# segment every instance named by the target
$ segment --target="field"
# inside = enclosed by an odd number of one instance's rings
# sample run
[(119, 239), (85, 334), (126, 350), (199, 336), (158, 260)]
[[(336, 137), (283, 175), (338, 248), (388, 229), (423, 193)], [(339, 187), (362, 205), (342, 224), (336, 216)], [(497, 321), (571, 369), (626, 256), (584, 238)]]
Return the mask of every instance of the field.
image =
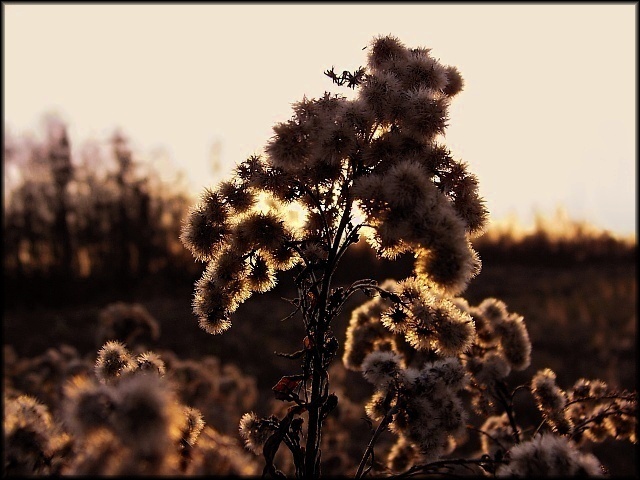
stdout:
[[(107, 288), (74, 298), (72, 291), (41, 304), (37, 300), (8, 307), (4, 310), (5, 384), (24, 392), (55, 402), (56, 395), (43, 395), (42, 388), (50, 383), (61, 383), (65, 377), (44, 371), (43, 359), (64, 345), (73, 347), (75, 356), (90, 365), (95, 361), (96, 353), (106, 338), (101, 326), (101, 312), (112, 303), (121, 302), (142, 305), (159, 325), (159, 336), (131, 335), (127, 347), (140, 350), (151, 349), (176, 365), (189, 360), (201, 362), (204, 357), (216, 357), (221, 364), (209, 371), (231, 379), (225, 389), (218, 388), (216, 395), (196, 389), (183, 392), (184, 400), (201, 409), (205, 422), (240, 444), (237, 428), (241, 415), (249, 410), (268, 416), (276, 404), (271, 389), (281, 376), (297, 372), (298, 364), (273, 353), (297, 350), (304, 333), (297, 318), (283, 320), (291, 311), (291, 305), (282, 299), (294, 297), (291, 281), (284, 275), (277, 288), (264, 295), (251, 297), (234, 315), (232, 328), (223, 335), (211, 336), (199, 328), (191, 310), (192, 278), (186, 275), (181, 279), (148, 279), (135, 284), (125, 292)], [(511, 310), (524, 316), (533, 347), (532, 365), (511, 380), (525, 382), (538, 369), (548, 367), (556, 371), (559, 387), (568, 388), (580, 377), (605, 380), (610, 386), (636, 390), (637, 281), (634, 249), (625, 255), (600, 255), (581, 260), (567, 261), (567, 256), (554, 257), (553, 251), (531, 251), (515, 260), (504, 248), (502, 257), (494, 245), (493, 251), (486, 245), (482, 273), (471, 282), (465, 296), (470, 304), (477, 304), (487, 297), (501, 298)], [(355, 469), (370, 435), (365, 423), (363, 404), (372, 392), (371, 386), (358, 374), (345, 370), (337, 360), (331, 370), (332, 389), (341, 393), (342, 421), (330, 424), (327, 440), (339, 446), (340, 454), (335, 457), (325, 454), (325, 471), (335, 473)], [(383, 280), (390, 277), (402, 278), (410, 273), (410, 259), (404, 258), (394, 264), (377, 259), (363, 246), (345, 259), (336, 281), (337, 285), (347, 285), (358, 276)], [(605, 442), (588, 446), (614, 475), (638, 474), (634, 446), (628, 442)], [(365, 299), (358, 297), (345, 307), (335, 327), (336, 336), (342, 346), (351, 310)], [(31, 382), (24, 370), (33, 372)]]

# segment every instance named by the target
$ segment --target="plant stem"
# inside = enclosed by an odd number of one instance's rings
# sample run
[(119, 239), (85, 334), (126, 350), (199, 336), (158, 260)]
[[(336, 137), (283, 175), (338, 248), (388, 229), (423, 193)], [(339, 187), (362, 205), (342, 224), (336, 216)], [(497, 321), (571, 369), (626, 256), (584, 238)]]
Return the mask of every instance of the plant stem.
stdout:
[[(389, 408), (385, 416), (376, 429), (369, 443), (357, 470), (355, 477), (357, 479), (362, 477), (364, 468), (368, 459), (373, 453), (374, 448), (378, 438), (391, 421), (393, 416), (396, 412), (397, 406)], [(387, 395), (385, 403), (389, 402), (393, 393), (390, 391)]]
[(496, 386), (497, 398), (499, 400), (506, 412), (513, 432), (513, 436), (516, 444), (520, 444), (520, 439), (519, 430), (516, 423), (512, 403), (508, 399), (508, 394), (506, 386), (503, 382), (498, 382)]
[(308, 406), (309, 416), (309, 420), (307, 440), (305, 456), (305, 478), (318, 478), (320, 474), (319, 469), (316, 468), (318, 462), (321, 433), (320, 416), (321, 403), (322, 359), (322, 346), (318, 343), (320, 339), (320, 333), (324, 334), (323, 329), (319, 325), (314, 340), (316, 348), (314, 348), (312, 372), (312, 385), (311, 400)]
[(345, 205), (340, 223), (328, 253), (326, 270), (325, 270), (320, 293), (314, 312), (315, 324), (308, 322), (316, 328), (312, 338), (314, 342), (311, 368), (312, 382), (311, 400), (308, 406), (309, 418), (305, 456), (305, 478), (318, 478), (320, 474), (320, 464), (319, 466), (322, 423), (320, 413), (323, 403), (322, 393), (325, 388), (323, 380), (326, 376), (323, 370), (327, 368), (324, 364), (324, 336), (332, 318), (327, 310), (328, 300), (331, 289), (331, 281), (340, 258), (339, 254), (342, 244), (342, 236), (350, 219), (352, 201), (347, 187), (345, 198)]

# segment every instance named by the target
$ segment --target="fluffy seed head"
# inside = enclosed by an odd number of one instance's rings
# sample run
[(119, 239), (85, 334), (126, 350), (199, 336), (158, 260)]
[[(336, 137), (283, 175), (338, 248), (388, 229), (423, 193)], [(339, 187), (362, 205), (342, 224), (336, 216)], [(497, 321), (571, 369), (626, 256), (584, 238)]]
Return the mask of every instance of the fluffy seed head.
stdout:
[(172, 390), (168, 387), (163, 378), (153, 375), (135, 375), (124, 378), (118, 385), (115, 394), (115, 402), (117, 406), (113, 420), (113, 429), (125, 444), (144, 455), (159, 455), (167, 452), (181, 437), (180, 429), (184, 417)]
[(470, 316), (466, 313), (461, 311), (448, 301), (444, 299), (439, 302), (437, 309), (437, 316), (439, 319), (435, 328), (437, 340), (437, 348), (440, 353), (445, 356), (456, 356), (468, 350), (474, 341), (475, 335), (475, 328)]
[(83, 376), (75, 376), (64, 386), (64, 396), (63, 413), (65, 423), (73, 434), (80, 438), (87, 436), (93, 432), (109, 427), (112, 421), (112, 417), (116, 407), (113, 389), (103, 384), (99, 384)]
[(375, 218), (382, 212), (386, 205), (386, 200), (382, 193), (384, 186), (384, 179), (382, 175), (372, 174), (358, 178), (354, 184), (352, 192), (355, 198), (358, 199), (360, 208), (367, 216)]
[(428, 55), (428, 49), (415, 49), (410, 52), (406, 61), (395, 70), (401, 79), (404, 89), (409, 91), (421, 88), (427, 88), (435, 91), (442, 92), (446, 88), (448, 80), (447, 71), (438, 61)]
[(365, 406), (365, 411), (367, 415), (371, 420), (375, 421), (379, 421), (383, 419), (387, 412), (385, 407), (384, 402), (386, 396), (386, 392), (381, 390), (377, 390), (370, 399)]
[(266, 441), (274, 433), (274, 428), (264, 419), (259, 419), (255, 413), (250, 412), (244, 414), (241, 418), (239, 428), (240, 436), (244, 439), (246, 448), (258, 455), (262, 454), (262, 449)]
[(516, 445), (508, 453), (508, 464), (499, 466), (496, 472), (497, 476), (537, 477), (570, 476), (602, 476), (603, 473), (600, 462), (595, 456), (589, 453), (582, 453), (573, 442), (562, 436), (548, 434), (536, 436), (531, 440)]
[(305, 163), (309, 154), (309, 146), (308, 137), (309, 133), (305, 125), (295, 121), (291, 120), (290, 121), (279, 123), (273, 127), (274, 135), (265, 148), (270, 164), (287, 172), (294, 172), (300, 169)]
[(392, 334), (380, 323), (379, 318), (380, 314), (389, 306), (386, 302), (382, 302), (378, 297), (355, 309), (352, 313), (349, 325), (347, 329), (344, 347), (343, 362), (346, 368), (351, 370), (358, 371), (362, 370), (361, 366), (366, 356), (373, 351), (376, 344), (388, 338)]
[(373, 75), (369, 75), (360, 88), (360, 97), (365, 101), (368, 108), (372, 110), (379, 119), (385, 122), (393, 122), (402, 112), (405, 106), (401, 93), (401, 86), (399, 81), (394, 74), (384, 72), (380, 72)]
[(264, 257), (256, 254), (250, 262), (249, 272), (247, 278), (251, 289), (256, 292), (266, 292), (270, 290), (275, 286), (276, 282), (275, 272)]
[(463, 90), (464, 86), (464, 81), (458, 69), (454, 66), (446, 66), (445, 70), (447, 78), (447, 83), (442, 92), (449, 97), (453, 97)]
[(506, 304), (502, 301), (494, 298), (487, 298), (478, 305), (479, 313), (490, 322), (490, 325), (495, 327), (501, 323), (508, 315)]
[(379, 388), (383, 388), (390, 383), (392, 383), (402, 369), (402, 358), (394, 352), (388, 351), (374, 351), (366, 356), (362, 363), (362, 371), (365, 378), (370, 382)]
[(245, 217), (236, 227), (234, 231), (234, 242), (237, 246), (237, 251), (242, 253), (250, 251), (252, 249), (263, 249), (267, 251), (275, 251), (282, 247), (288, 235), (281, 219), (276, 215), (272, 213), (268, 213), (254, 212)]
[(433, 323), (434, 310), (430, 305), (421, 303), (412, 305), (411, 310), (412, 315), (408, 318), (407, 327), (404, 332), (406, 341), (416, 350), (425, 351), (429, 351), (435, 349), (436, 334)]
[(480, 272), (481, 262), (477, 254), (466, 239), (460, 238), (456, 243), (440, 244), (429, 250), (419, 249), (416, 254), (415, 270), (416, 274), (427, 278), (450, 295), (458, 295), (465, 290), (470, 280)]
[(26, 476), (46, 474), (51, 471), (47, 460), (57, 453), (59, 441), (58, 427), (52, 420), (47, 407), (39, 402), (36, 398), (25, 395), (20, 395), (15, 398), (5, 398), (5, 408), (3, 444), (4, 476)]
[(429, 180), (422, 167), (417, 161), (407, 160), (398, 163), (389, 169), (383, 177), (383, 191), (385, 199), (390, 205), (400, 208), (410, 208), (415, 205), (416, 201), (424, 196), (424, 190), (430, 187), (428, 185)]
[(465, 387), (468, 381), (468, 379), (464, 367), (458, 358), (454, 357), (450, 357), (428, 364), (423, 367), (428, 369), (430, 374), (436, 377), (448, 387), (454, 390), (459, 390)]
[(509, 363), (502, 354), (501, 352), (493, 350), (486, 353), (478, 362), (477, 369), (474, 373), (475, 378), (480, 385), (484, 385), (489, 387), (493, 386), (496, 382), (507, 377), (511, 371), (511, 367)]
[(538, 408), (549, 425), (559, 434), (565, 434), (569, 433), (571, 426), (570, 416), (565, 410), (567, 403), (567, 396), (565, 392), (556, 385), (556, 376), (554, 372), (548, 368), (539, 371), (534, 375), (531, 381), (532, 392), (536, 400)]
[(506, 453), (506, 451), (512, 447), (514, 441), (512, 429), (507, 413), (506, 412), (501, 415), (489, 416), (479, 430), (488, 434), (480, 436), (482, 452), (489, 455), (494, 458), (498, 452)]
[[(604, 418), (604, 423), (610, 434), (613, 438), (620, 439), (626, 439), (633, 443), (637, 443), (637, 419), (635, 415), (627, 413), (621, 413), (616, 415), (610, 415)], [(621, 411), (633, 412), (637, 412), (637, 404), (624, 400), (616, 402)]]
[[(200, 328), (204, 330), (208, 333), (214, 335), (218, 335), (224, 332), (229, 329), (232, 325), (231, 321), (228, 317), (216, 315), (207, 317), (199, 316), (198, 320), (198, 324)], [(197, 309), (196, 314), (200, 315), (201, 307)]]
[(406, 440), (404, 436), (400, 435), (396, 443), (390, 449), (387, 459), (387, 467), (396, 472), (406, 471), (412, 466), (419, 457), (419, 453), (415, 446)]
[(396, 63), (405, 61), (408, 56), (408, 51), (402, 42), (396, 37), (389, 35), (385, 36), (378, 36), (374, 38), (370, 45), (370, 49), (368, 55), (368, 63), (371, 68), (379, 70), (388, 69)]
[(235, 212), (240, 213), (246, 212), (254, 206), (257, 200), (252, 190), (248, 188), (246, 184), (237, 184), (231, 181), (224, 181), (219, 185), (218, 190), (219, 194), (227, 205), (231, 207)]
[(52, 419), (47, 407), (41, 403), (34, 397), (27, 395), (19, 395), (18, 397), (8, 400), (5, 405), (5, 412), (4, 423), (5, 435), (10, 435), (18, 429), (23, 428), (34, 430), (46, 436), (47, 431), (52, 425)]
[(468, 234), (474, 237), (479, 236), (483, 231), (488, 220), (488, 211), (486, 207), (484, 199), (480, 197), (478, 189), (478, 181), (476, 176), (466, 172), (453, 186), (451, 194), (453, 198), (453, 205), (456, 212), (465, 223)]
[(204, 204), (197, 204), (191, 208), (182, 227), (180, 239), (193, 255), (197, 259), (201, 261), (207, 261), (215, 257), (222, 247), (230, 232), (229, 227), (226, 221), (213, 222), (209, 219), (214, 215)]
[(284, 271), (291, 269), (298, 264), (301, 260), (297, 253), (285, 243), (281, 243), (278, 247), (269, 251), (263, 253), (268, 262), (275, 270)]
[(430, 89), (420, 89), (409, 92), (407, 100), (408, 104), (406, 109), (402, 113), (403, 124), (410, 130), (431, 139), (445, 132), (448, 120), (448, 98)]
[(547, 368), (537, 372), (533, 377), (531, 381), (532, 392), (537, 401), (538, 407), (543, 413), (547, 413), (565, 408), (567, 400), (564, 391), (556, 385), (556, 374), (551, 370)]
[(370, 245), (372, 245), (380, 257), (388, 259), (393, 259), (410, 250), (410, 245), (404, 241), (411, 232), (411, 227), (406, 220), (390, 212), (379, 219), (377, 226), (368, 239)]
[(524, 370), (530, 365), (531, 359), (531, 344), (527, 330), (522, 316), (512, 313), (495, 329), (501, 338), (501, 349), (506, 359), (510, 362), (511, 366), (514, 370)]

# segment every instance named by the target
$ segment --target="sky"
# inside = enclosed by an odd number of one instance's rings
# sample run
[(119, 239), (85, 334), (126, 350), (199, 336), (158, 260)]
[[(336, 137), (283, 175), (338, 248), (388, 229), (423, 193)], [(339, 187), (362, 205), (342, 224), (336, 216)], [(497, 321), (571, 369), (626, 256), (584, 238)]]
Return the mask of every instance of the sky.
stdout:
[(175, 167), (184, 171), (195, 193), (227, 176), (235, 164), (260, 151), (272, 135), (272, 125), (291, 118), (291, 105), (306, 96), (317, 97), (328, 91), (350, 95), (349, 89), (333, 85), (323, 72), (334, 65), (336, 71), (353, 70), (366, 63), (366, 47), (375, 36), (393, 34), (409, 47), (427, 47), (443, 64), (457, 66), (465, 81), (465, 89), (452, 101), (444, 144), (476, 174), (493, 223), (515, 217), (526, 227), (537, 214), (552, 215), (561, 206), (571, 219), (586, 221), (619, 235), (635, 235), (637, 190), (636, 31), (637, 3), (535, 4), (337, 3), (263, 4), (238, 3), (182, 4), (14, 4), (3, 2), (4, 126), (10, 133), (38, 132), (44, 113), (58, 113), (67, 123), (74, 146), (90, 138), (103, 139), (120, 127), (140, 152), (164, 150)]

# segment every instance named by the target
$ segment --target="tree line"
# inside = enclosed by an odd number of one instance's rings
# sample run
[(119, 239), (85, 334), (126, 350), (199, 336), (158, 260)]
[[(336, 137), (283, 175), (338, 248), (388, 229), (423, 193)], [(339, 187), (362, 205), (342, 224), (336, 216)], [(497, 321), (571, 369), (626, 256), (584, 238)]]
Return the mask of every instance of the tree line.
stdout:
[(4, 198), (3, 213), (5, 278), (18, 283), (44, 281), (100, 281), (128, 283), (156, 274), (171, 272), (193, 265), (178, 239), (181, 222), (190, 201), (184, 182), (163, 180), (159, 171), (136, 155), (129, 139), (117, 129), (104, 142), (90, 141), (84, 143), (77, 153), (72, 147), (67, 124), (58, 117), (50, 116), (44, 118), (45, 130), (44, 138), (37, 139), (30, 135), (13, 136), (4, 131)]

